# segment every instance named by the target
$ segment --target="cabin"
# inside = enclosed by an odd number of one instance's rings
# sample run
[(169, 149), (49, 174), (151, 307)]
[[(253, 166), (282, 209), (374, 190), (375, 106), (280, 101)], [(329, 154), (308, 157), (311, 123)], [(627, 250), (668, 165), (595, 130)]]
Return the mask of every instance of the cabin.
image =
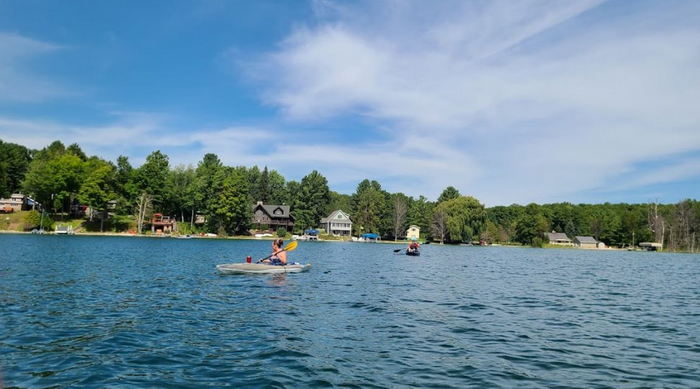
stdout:
[(283, 227), (288, 231), (293, 230), (295, 220), (290, 211), (290, 207), (287, 205), (266, 205), (260, 201), (252, 207), (252, 224), (261, 229), (261, 226), (266, 225), (271, 230), (276, 230)]
[(549, 244), (565, 246), (573, 246), (573, 242), (568, 237), (565, 233), (558, 233), (554, 231), (550, 232), (552, 233), (545, 233), (545, 237), (549, 240), (548, 241)]
[(574, 241), (573, 241), (575, 246), (579, 248), (593, 249), (598, 248), (599, 242), (594, 238), (590, 236), (575, 236)]
[(327, 217), (321, 219), (321, 227), (330, 234), (336, 236), (350, 236), (352, 229), (352, 222), (348, 214), (341, 210), (336, 210)]
[(176, 230), (176, 224), (175, 219), (168, 216), (164, 216), (160, 213), (155, 213), (152, 217), (150, 222), (151, 226), (151, 231), (154, 233), (171, 233)]
[(650, 242), (641, 242), (640, 244), (639, 242), (639, 247), (647, 251), (662, 251), (663, 249), (663, 245), (662, 243)]
[(411, 240), (418, 240), (420, 236), (420, 227), (419, 227), (415, 225), (411, 225), (406, 232), (406, 239)]
[(7, 198), (0, 198), (0, 212), (9, 213), (16, 212), (33, 209), (38, 204), (32, 199), (22, 194), (16, 193)]

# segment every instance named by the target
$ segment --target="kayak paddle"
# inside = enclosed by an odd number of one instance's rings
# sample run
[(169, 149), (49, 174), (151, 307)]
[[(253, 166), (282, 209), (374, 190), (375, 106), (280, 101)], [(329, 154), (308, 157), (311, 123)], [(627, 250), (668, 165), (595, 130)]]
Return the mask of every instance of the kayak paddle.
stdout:
[(404, 249), (397, 249), (393, 250), (394, 253), (396, 253), (403, 250)]
[(295, 250), (298, 244), (298, 241), (292, 241), (285, 247), (283, 249), (276, 252), (268, 256), (257, 261), (258, 264), (264, 260), (271, 258), (272, 256), (277, 254), (283, 251), (287, 251), (287, 252)]

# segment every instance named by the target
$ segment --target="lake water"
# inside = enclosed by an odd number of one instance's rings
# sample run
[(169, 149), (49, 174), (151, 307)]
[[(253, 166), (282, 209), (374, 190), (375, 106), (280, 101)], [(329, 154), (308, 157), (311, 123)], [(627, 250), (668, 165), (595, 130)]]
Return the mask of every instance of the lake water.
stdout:
[(266, 256), (270, 241), (191, 240), (103, 237), (0, 235), (0, 368), (5, 387), (242, 387), (453, 388), (476, 387), (700, 387), (700, 256), (657, 253), (424, 245), (421, 258), (393, 254), (397, 246), (378, 244), (301, 242), (289, 259), (314, 264), (308, 273), (271, 276), (220, 276), (215, 271), (216, 264)]

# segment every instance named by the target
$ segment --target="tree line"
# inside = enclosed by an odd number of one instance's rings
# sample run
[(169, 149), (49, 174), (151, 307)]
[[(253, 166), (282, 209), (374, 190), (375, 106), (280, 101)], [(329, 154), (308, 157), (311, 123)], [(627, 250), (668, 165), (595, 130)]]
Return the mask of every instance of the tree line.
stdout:
[[(87, 156), (77, 143), (66, 146), (58, 140), (40, 150), (32, 150), (20, 145), (0, 141), (0, 195), (4, 197), (20, 191), (31, 196), (53, 214), (68, 214), (74, 204), (84, 204), (104, 216), (108, 212), (135, 220), (139, 229), (151, 213), (157, 212), (174, 217), (192, 230), (230, 235), (250, 233), (253, 203), (288, 204), (295, 219), (295, 233), (318, 226), (321, 218), (340, 208), (352, 217), (354, 234), (375, 232), (385, 239), (402, 239), (409, 225), (418, 225), (424, 239), (450, 243), (479, 242), (541, 246), (545, 243), (544, 232), (565, 232), (570, 238), (578, 235), (591, 236), (609, 245), (624, 247), (644, 241), (661, 242), (668, 250), (697, 252), (700, 238), (700, 202), (690, 199), (674, 204), (575, 204), (567, 203), (496, 206), (487, 208), (475, 197), (462, 195), (455, 187), (446, 187), (436, 201), (385, 191), (378, 181), (365, 179), (358, 184), (354, 193), (344, 194), (330, 190), (326, 178), (315, 169), (298, 181), (285, 179), (279, 172), (263, 167), (225, 166), (215, 154), (208, 153), (195, 165), (171, 166), (168, 156), (159, 151), (152, 152), (141, 166), (133, 167), (126, 156), (117, 157), (116, 163), (94, 156)], [(198, 216), (204, 218), (205, 224), (195, 226)]]

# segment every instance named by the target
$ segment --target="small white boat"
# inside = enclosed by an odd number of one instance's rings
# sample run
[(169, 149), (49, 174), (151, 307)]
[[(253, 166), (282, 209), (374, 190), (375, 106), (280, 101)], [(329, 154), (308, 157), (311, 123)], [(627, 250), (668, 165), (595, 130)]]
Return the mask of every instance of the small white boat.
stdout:
[(306, 271), (310, 269), (311, 264), (303, 264), (295, 263), (283, 266), (265, 264), (263, 263), (233, 263), (229, 264), (220, 264), (216, 266), (218, 271), (223, 274), (268, 274), (291, 273), (297, 273)]

